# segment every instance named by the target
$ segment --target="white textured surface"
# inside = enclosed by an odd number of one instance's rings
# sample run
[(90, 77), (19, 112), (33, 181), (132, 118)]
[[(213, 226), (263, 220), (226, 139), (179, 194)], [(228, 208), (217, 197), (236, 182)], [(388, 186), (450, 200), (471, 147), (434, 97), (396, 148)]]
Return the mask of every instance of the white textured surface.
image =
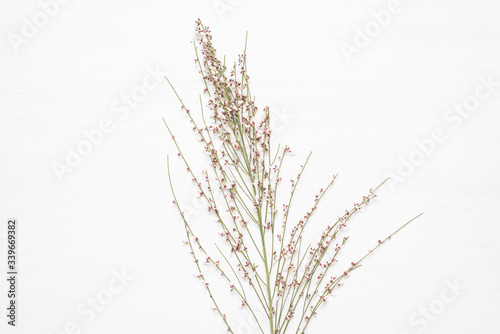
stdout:
[[(30, 39), (15, 52), (8, 35), (21, 33), (24, 17), (30, 18), (41, 10), (36, 1), (3, 1), (0, 5), (0, 156), (0, 236), (8, 216), (20, 219), (20, 311), (17, 329), (8, 328), (2, 310), (1, 333), (62, 333), (69, 322), (78, 323), (84, 334), (182, 333), (223, 333), (221, 322), (209, 309), (207, 297), (196, 283), (187, 250), (182, 246), (183, 230), (171, 201), (166, 172), (166, 153), (176, 153), (160, 118), (167, 117), (193, 157), (200, 146), (190, 145), (194, 139), (170, 89), (164, 81), (122, 119), (112, 109), (113, 103), (142, 82), (148, 68), (158, 66), (172, 78), (186, 102), (195, 110), (201, 86), (193, 62), (194, 20), (199, 17), (212, 28), (218, 51), (231, 59), (242, 50), (245, 32), (249, 31), (249, 71), (259, 103), (291, 117), (277, 120), (276, 139), (291, 145), (296, 155), (291, 164), (299, 165), (310, 149), (314, 152), (299, 206), (336, 171), (341, 174), (316, 221), (336, 216), (391, 172), (396, 173), (402, 156), (405, 160), (419, 147), (414, 143), (428, 138), (439, 127), (447, 138), (402, 182), (384, 188), (376, 202), (358, 216), (349, 231), (354, 244), (344, 256), (354, 258), (402, 223), (422, 211), (426, 213), (365, 263), (320, 313), (309, 333), (442, 334), (499, 334), (500, 229), (499, 220), (500, 155), (500, 86), (463, 123), (445, 116), (448, 109), (474, 94), (482, 76), (500, 82), (500, 2), (489, 0), (401, 0), (401, 10), (371, 43), (347, 62), (339, 45), (353, 42), (356, 27), (362, 28), (372, 20), (371, 12), (387, 8), (389, 1), (227, 1), (231, 9), (219, 17), (212, 0), (168, 1), (70, 0)], [(107, 117), (114, 128), (83, 162), (59, 181), (52, 168), (53, 161), (64, 162), (67, 146), (74, 148), (84, 137), (81, 131), (95, 128)], [(114, 272), (123, 268), (135, 278), (92, 322), (76, 313), (77, 306), (106, 287)], [(438, 305), (447, 280), (467, 287), (422, 330), (421, 308)], [(175, 162), (176, 182), (183, 187), (181, 164)], [(5, 238), (1, 240), (1, 272), (5, 271)], [(4, 279), (0, 285), (0, 305), (6, 304)], [(227, 315), (237, 323), (243, 323), (236, 309)], [(256, 333), (241, 325), (238, 334)], [(185, 187), (183, 198), (189, 200), (190, 190)]]

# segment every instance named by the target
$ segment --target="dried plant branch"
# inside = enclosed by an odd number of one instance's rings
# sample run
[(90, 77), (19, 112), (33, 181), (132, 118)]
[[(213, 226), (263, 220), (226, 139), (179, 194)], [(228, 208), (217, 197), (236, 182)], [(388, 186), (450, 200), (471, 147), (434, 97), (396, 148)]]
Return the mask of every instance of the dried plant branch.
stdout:
[[(195, 233), (190, 223), (186, 218), (177, 199), (172, 182), (169, 158), (167, 163), (169, 182), (175, 204), (184, 223), (187, 241), (198, 272), (197, 276), (203, 283), (213, 303), (213, 309), (223, 320), (229, 332), (233, 332), (225, 314), (216, 301), (199, 261), (199, 257), (204, 257), (206, 263), (212, 266), (229, 285), (230, 290), (236, 293), (257, 323), (262, 333), (283, 334), (295, 327), (295, 333), (304, 333), (313, 317), (335, 288), (374, 251), (419, 215), (382, 240), (366, 254), (339, 275), (327, 277), (349, 237), (337, 238), (354, 214), (376, 197), (375, 192), (386, 180), (373, 189), (349, 210), (324, 229), (317, 242), (306, 247), (303, 238), (308, 223), (327, 192), (333, 185), (337, 175), (314, 197), (311, 209), (295, 224), (291, 223), (290, 211), (297, 189), (310, 158), (310, 154), (291, 183), (291, 190), (286, 203), (278, 210), (277, 197), (282, 181), (281, 173), (284, 159), (291, 151), (288, 146), (271, 149), (270, 107), (259, 110), (250, 91), (246, 60), (246, 39), (244, 52), (229, 70), (216, 56), (210, 29), (197, 20), (196, 31), (200, 37), (198, 41), (200, 50), (193, 41), (196, 59), (205, 87), (203, 91), (208, 97), (209, 118), (205, 116), (202, 96), (200, 102), (202, 123), (198, 124), (168, 78), (165, 78), (181, 103), (181, 110), (187, 114), (193, 130), (199, 138), (210, 161), (210, 171), (203, 171), (201, 181), (196, 177), (168, 124), (164, 121), (177, 150), (177, 154), (185, 165), (200, 196), (205, 202), (209, 216), (213, 215), (220, 228), (219, 235), (223, 238), (226, 249), (216, 243), (215, 247), (223, 262), (214, 259)], [(267, 317), (267, 324), (260, 323), (256, 311), (258, 307)]]

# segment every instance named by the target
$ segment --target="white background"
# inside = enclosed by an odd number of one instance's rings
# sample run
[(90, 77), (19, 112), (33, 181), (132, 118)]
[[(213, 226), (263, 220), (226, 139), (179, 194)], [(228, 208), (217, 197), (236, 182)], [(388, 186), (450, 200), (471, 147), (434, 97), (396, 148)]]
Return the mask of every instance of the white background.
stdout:
[[(426, 213), (365, 262), (319, 313), (309, 333), (454, 333), (499, 334), (500, 228), (499, 192), (500, 86), (458, 125), (445, 117), (447, 110), (473, 96), (482, 76), (500, 83), (500, 2), (492, 0), (403, 0), (389, 23), (348, 61), (340, 49), (343, 42), (353, 45), (357, 29), (363, 29), (374, 19), (371, 13), (386, 9), (390, 1), (263, 1), (191, 0), (185, 1), (75, 0), (59, 5), (58, 11), (16, 50), (11, 39), (42, 10), (37, 1), (2, 0), (0, 7), (0, 157), (1, 271), (5, 272), (5, 227), (8, 217), (19, 218), (20, 274), (18, 328), (9, 328), (2, 310), (0, 333), (47, 334), (64, 333), (66, 324), (76, 322), (81, 333), (224, 333), (221, 321), (209, 309), (208, 297), (194, 277), (195, 269), (183, 244), (183, 230), (168, 187), (166, 155), (176, 153), (161, 119), (167, 118), (193, 160), (201, 150), (170, 88), (163, 81), (123, 119), (111, 106), (141, 84), (149, 69), (158, 67), (169, 76), (194, 113), (202, 86), (193, 59), (194, 20), (199, 17), (212, 29), (218, 53), (234, 60), (244, 45), (245, 32), (249, 31), (248, 52), (252, 90), (260, 107), (268, 105), (282, 117), (275, 120), (275, 140), (291, 145), (295, 157), (288, 161), (292, 175), (311, 149), (314, 153), (297, 202), (300, 207), (333, 173), (340, 172), (336, 185), (315, 218), (318, 225), (331, 221), (390, 173), (397, 174), (402, 160), (419, 156), (417, 142), (428, 139), (435, 129), (441, 128), (446, 138), (399, 182), (385, 185), (378, 199), (357, 216), (349, 231), (353, 242), (343, 255), (347, 262), (358, 257), (381, 238), (418, 213)], [(60, 181), (53, 169), (54, 162), (65, 163), (67, 151), (85, 140), (82, 131), (96, 129), (103, 118), (112, 121), (113, 129), (89, 155)], [(107, 288), (114, 271), (123, 271), (134, 277), (92, 321), (78, 314), (75, 309)], [(183, 202), (191, 206), (191, 183), (180, 162), (174, 158), (173, 169)], [(226, 312), (240, 334), (253, 333), (237, 307)], [(440, 302), (449, 282), (463, 286), (452, 303)], [(440, 312), (422, 324), (422, 309), (444, 305)], [(7, 285), (0, 283), (0, 304), (5, 310)], [(223, 14), (214, 7), (219, 4), (226, 4)]]

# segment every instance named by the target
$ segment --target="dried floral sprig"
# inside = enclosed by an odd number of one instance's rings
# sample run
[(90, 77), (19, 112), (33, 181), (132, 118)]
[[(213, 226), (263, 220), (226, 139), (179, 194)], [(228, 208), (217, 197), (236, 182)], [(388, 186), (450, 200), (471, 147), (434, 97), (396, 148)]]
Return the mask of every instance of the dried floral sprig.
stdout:
[[(318, 309), (341, 283), (354, 269), (359, 268), (367, 256), (391, 238), (397, 232), (419, 216), (415, 217), (386, 238), (378, 241), (375, 247), (337, 276), (328, 276), (349, 236), (336, 240), (354, 214), (376, 197), (375, 191), (387, 180), (364, 196), (332, 224), (325, 228), (316, 244), (303, 245), (303, 234), (309, 221), (326, 193), (334, 183), (336, 176), (316, 195), (309, 211), (295, 224), (290, 223), (290, 210), (296, 190), (309, 160), (309, 155), (295, 179), (291, 179), (291, 188), (288, 200), (282, 207), (280, 217), (277, 202), (277, 194), (282, 180), (281, 172), (284, 158), (292, 152), (288, 146), (271, 149), (270, 107), (259, 110), (250, 92), (245, 50), (230, 69), (217, 58), (210, 29), (197, 20), (196, 31), (199, 35), (198, 43), (201, 50), (200, 59), (198, 46), (193, 42), (196, 59), (205, 86), (204, 93), (208, 95), (209, 118), (205, 118), (201, 94), (200, 99), (202, 126), (197, 123), (171, 83), (167, 80), (181, 103), (181, 110), (187, 114), (193, 130), (199, 137), (210, 160), (210, 171), (203, 171), (201, 181), (195, 175), (168, 124), (164, 121), (180, 157), (185, 164), (200, 195), (206, 202), (208, 213), (214, 215), (220, 227), (220, 235), (228, 246), (229, 255), (216, 244), (222, 262), (208, 253), (186, 218), (174, 190), (168, 161), (168, 174), (175, 205), (184, 223), (189, 248), (198, 272), (197, 276), (203, 283), (213, 304), (213, 310), (221, 316), (229, 332), (233, 333), (231, 326), (215, 299), (200, 264), (201, 259), (212, 266), (229, 285), (230, 291), (236, 293), (255, 319), (262, 333), (283, 334), (291, 329), (292, 320), (296, 318), (295, 333), (304, 333)], [(267, 315), (267, 325), (260, 323), (256, 313), (258, 306)], [(256, 299), (254, 304), (247, 292), (252, 292)]]

